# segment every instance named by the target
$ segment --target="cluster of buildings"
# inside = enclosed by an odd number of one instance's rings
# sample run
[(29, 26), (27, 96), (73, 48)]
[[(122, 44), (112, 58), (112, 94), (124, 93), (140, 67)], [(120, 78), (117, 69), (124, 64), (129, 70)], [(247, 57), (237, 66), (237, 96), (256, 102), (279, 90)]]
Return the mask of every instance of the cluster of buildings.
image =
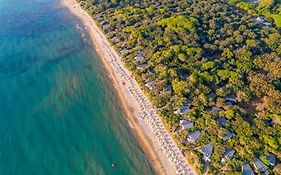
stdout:
[[(213, 145), (210, 143), (202, 147), (201, 151), (203, 155), (203, 160), (206, 161), (211, 161), (211, 157), (213, 150)], [(192, 143), (196, 142), (200, 137), (201, 136), (201, 132), (198, 130), (193, 131), (189, 132), (187, 139), (187, 142), (191, 144)], [(221, 160), (222, 163), (226, 161), (227, 158), (231, 160), (233, 158), (235, 151), (234, 149), (226, 149)], [(193, 121), (181, 120), (180, 124), (181, 122), (182, 129), (187, 130), (193, 127), (194, 125)], [(226, 131), (224, 138), (223, 136), (223, 141), (226, 141), (230, 139), (235, 136), (235, 134), (229, 130), (227, 128)], [(228, 123), (229, 122), (227, 119), (220, 117), (222, 118), (218, 118), (217, 121), (219, 124), (220, 125), (224, 125)]]
[(258, 17), (254, 19), (254, 21), (257, 25), (258, 24), (268, 27), (272, 27), (273, 25), (270, 23), (265, 21), (264, 17)]
[[(255, 157), (252, 162), (256, 172), (260, 173), (264, 175), (268, 175), (270, 173), (267, 171), (268, 167), (257, 157)], [(205, 145), (201, 148), (201, 152), (203, 156), (202, 159), (206, 162), (211, 162), (211, 158), (214, 148), (214, 146), (210, 143), (206, 145)], [(202, 133), (198, 130), (188, 131), (188, 135), (185, 141), (189, 144), (191, 144), (195, 142), (200, 138), (201, 134)], [(227, 160), (232, 160), (236, 152), (234, 148), (229, 148), (224, 151), (224, 152), (221, 158), (221, 163), (227, 162), (225, 161)], [(189, 101), (188, 99), (184, 106), (179, 106), (177, 111), (174, 112), (182, 115), (186, 114), (189, 110), (189, 107), (191, 103), (190, 99)], [(195, 124), (193, 121), (185, 120), (181, 120), (180, 123), (182, 129), (184, 130), (188, 130), (193, 128)], [(244, 162), (246, 163), (242, 166), (242, 174), (245, 175), (254, 175), (254, 171), (253, 170), (248, 162)], [(223, 138), (221, 139), (225, 142), (236, 136), (236, 134), (229, 129), (225, 128), (225, 134)], [(219, 126), (223, 127), (226, 127), (230, 122), (227, 118), (223, 117), (219, 117), (215, 119)], [(275, 166), (276, 162), (276, 157), (274, 154), (271, 154), (267, 155), (267, 160), (272, 167)], [(233, 105), (234, 102), (235, 104), (236, 98), (233, 96), (229, 97), (225, 97), (225, 104), (226, 106)], [(218, 112), (222, 109), (215, 107), (211, 108), (214, 112)], [(213, 93), (208, 96), (215, 99), (216, 97)]]
[[(137, 69), (143, 71), (147, 70), (148, 66), (145, 57), (145, 52), (140, 50), (136, 52), (136, 56), (133, 58)], [(251, 162), (256, 171), (257, 172), (265, 175), (269, 174), (267, 170), (268, 170), (268, 166), (263, 163), (257, 156)], [(201, 148), (201, 152), (203, 156), (202, 159), (207, 162), (211, 162), (211, 157), (213, 153), (214, 147), (211, 143), (209, 143)], [(187, 99), (183, 105), (179, 106), (174, 112), (176, 114), (184, 115), (190, 111), (191, 100)], [(234, 148), (227, 148), (224, 152), (221, 158), (221, 164), (228, 160), (232, 160), (236, 152)], [(201, 134), (200, 130), (193, 130), (188, 133), (187, 141), (190, 145), (195, 142), (200, 138)], [(242, 167), (242, 175), (254, 175), (254, 172), (249, 162), (245, 162)], [(185, 120), (181, 120), (180, 123), (183, 130), (188, 130), (193, 128), (195, 124), (193, 121)], [(272, 27), (273, 25), (266, 21), (264, 17), (258, 17), (254, 19), (255, 24), (262, 25), (268, 27)], [(236, 136), (236, 134), (230, 130), (226, 128), (225, 135), (222, 139), (225, 142)], [(224, 127), (231, 122), (224, 117), (220, 117), (215, 120), (221, 127)], [(232, 106), (236, 101), (235, 97), (230, 96), (225, 98), (224, 106)], [(275, 166), (276, 162), (276, 156), (273, 154), (269, 154), (266, 158), (270, 165), (271, 166)], [(108, 23), (101, 18), (97, 19), (101, 26), (104, 31), (109, 27), (109, 23)], [(145, 82), (145, 86), (151, 91), (156, 85), (156, 81), (149, 81)], [(111, 38), (111, 41), (115, 44), (121, 46), (124, 44), (117, 36)], [(124, 47), (118, 51), (123, 55), (125, 55), (130, 51)], [(217, 98), (216, 94), (212, 93), (207, 95), (214, 100)], [(212, 111), (217, 112), (221, 111), (222, 109), (213, 106)], [(172, 93), (172, 85), (167, 86), (168, 91)], [(258, 4), (258, 0), (248, 0), (254, 4)], [(182, 79), (185, 79), (190, 75), (184, 74)]]
[[(261, 160), (256, 157), (255, 157), (252, 162), (253, 162), (253, 165), (257, 172), (257, 173), (265, 175), (269, 175), (269, 174), (268, 170), (267, 172), (268, 166), (265, 165)], [(246, 163), (242, 166), (242, 175), (255, 175), (254, 171), (253, 170), (248, 162), (244, 162)], [(270, 154), (266, 157), (268, 162), (269, 162), (270, 166), (275, 166), (276, 162), (276, 156), (274, 154)]]
[[(254, 21), (257, 25), (258, 24), (268, 27), (272, 27), (274, 25), (270, 24), (272, 23), (266, 22), (264, 17), (260, 17), (260, 16), (256, 18), (255, 17)], [(255, 5), (256, 6), (258, 6), (260, 1), (258, 0), (247, 0), (248, 2)]]
[[(134, 60), (137, 66), (137, 70), (138, 69), (142, 71), (145, 71), (148, 67), (148, 65), (145, 58), (145, 52), (141, 50), (140, 50), (135, 53), (137, 54), (134, 58)], [(147, 81), (146, 83), (145, 81), (145, 86), (150, 90), (152, 90), (156, 85), (156, 81)]]

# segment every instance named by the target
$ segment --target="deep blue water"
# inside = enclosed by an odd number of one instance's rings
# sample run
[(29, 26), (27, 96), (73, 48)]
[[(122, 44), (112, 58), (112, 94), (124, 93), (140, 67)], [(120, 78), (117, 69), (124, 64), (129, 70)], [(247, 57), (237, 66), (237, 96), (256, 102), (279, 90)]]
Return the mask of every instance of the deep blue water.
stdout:
[[(155, 174), (146, 156), (133, 136), (131, 129), (128, 125), (121, 109), (109, 78), (87, 38), (87, 34), (79, 20), (74, 17), (67, 9), (60, 7), (57, 0), (0, 0), (0, 175), (68, 175), (92, 174), (101, 175), (106, 174), (111, 175), (144, 175)], [(112, 167), (112, 163), (117, 165)]]

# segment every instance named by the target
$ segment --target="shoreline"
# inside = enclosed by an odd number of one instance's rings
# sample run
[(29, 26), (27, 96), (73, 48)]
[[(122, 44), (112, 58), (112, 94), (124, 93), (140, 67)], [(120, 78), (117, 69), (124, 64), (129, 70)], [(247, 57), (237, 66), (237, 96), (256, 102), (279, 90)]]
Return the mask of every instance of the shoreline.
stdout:
[[(119, 56), (107, 40), (105, 36), (95, 23), (91, 16), (86, 13), (75, 0), (60, 0), (61, 6), (68, 8), (73, 15), (80, 19), (83, 24), (87, 29), (94, 48), (107, 72), (110, 76), (117, 94), (127, 121), (142, 148), (157, 174), (162, 175), (169, 174), (176, 174), (175, 166), (179, 166), (188, 171), (179, 172), (179, 174), (196, 174), (195, 172), (187, 162), (183, 155), (179, 151), (179, 150), (169, 134), (164, 127), (160, 119), (148, 101), (146, 105), (151, 108), (146, 109), (145, 113), (158, 119), (156, 120), (152, 119), (147, 121), (144, 119), (145, 115), (143, 112), (142, 105), (140, 106), (137, 101), (147, 100), (147, 99), (128, 70), (124, 66)], [(162, 134), (168, 137), (163, 140), (168, 140), (169, 148), (162, 144), (156, 136), (159, 128), (155, 131), (153, 126), (155, 123), (161, 127), (161, 129), (159, 137), (163, 137)], [(175, 153), (173, 152), (180, 161), (179, 165), (173, 165), (170, 159), (174, 159), (174, 155), (168, 158), (167, 154), (171, 155), (172, 153), (164, 152), (170, 149), (175, 150)], [(168, 148), (164, 151), (163, 147)], [(136, 92), (136, 95), (132, 94)], [(142, 120), (142, 114), (144, 115)]]

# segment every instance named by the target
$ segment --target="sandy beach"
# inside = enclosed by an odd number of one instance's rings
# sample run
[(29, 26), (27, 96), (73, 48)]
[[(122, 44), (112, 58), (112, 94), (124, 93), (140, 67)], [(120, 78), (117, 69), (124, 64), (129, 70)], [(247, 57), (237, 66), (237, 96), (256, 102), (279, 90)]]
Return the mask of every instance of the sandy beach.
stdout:
[(132, 128), (142, 147), (156, 171), (156, 173), (161, 175), (168, 174), (166, 175), (181, 174), (196, 174), (192, 168), (188, 164), (186, 160), (163, 125), (152, 106), (139, 87), (136, 82), (132, 77), (130, 72), (125, 67), (121, 61), (121, 59), (114, 49), (110, 45), (105, 36), (95, 23), (93, 19), (85, 12), (75, 0), (61, 0), (61, 5), (68, 8), (70, 11), (82, 21), (91, 37), (92, 42), (104, 65), (112, 80), (129, 123)]

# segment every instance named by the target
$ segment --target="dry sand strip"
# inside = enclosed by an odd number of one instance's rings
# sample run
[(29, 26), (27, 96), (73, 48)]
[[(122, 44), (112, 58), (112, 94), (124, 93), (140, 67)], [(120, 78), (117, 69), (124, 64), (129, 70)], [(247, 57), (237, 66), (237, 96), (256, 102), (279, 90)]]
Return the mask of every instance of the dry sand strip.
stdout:
[(61, 5), (68, 8), (71, 12), (81, 20), (87, 29), (91, 37), (94, 47), (99, 55), (107, 71), (111, 76), (118, 95), (123, 108), (129, 121), (129, 123), (153, 166), (158, 174), (165, 174), (169, 175), (180, 174), (196, 174), (193, 169), (189, 165), (170, 135), (162, 124), (161, 120), (135, 81), (132, 77), (130, 72), (126, 69), (117, 53), (111, 46), (102, 32), (97, 26), (94, 21), (80, 6), (75, 0), (61, 0)]

